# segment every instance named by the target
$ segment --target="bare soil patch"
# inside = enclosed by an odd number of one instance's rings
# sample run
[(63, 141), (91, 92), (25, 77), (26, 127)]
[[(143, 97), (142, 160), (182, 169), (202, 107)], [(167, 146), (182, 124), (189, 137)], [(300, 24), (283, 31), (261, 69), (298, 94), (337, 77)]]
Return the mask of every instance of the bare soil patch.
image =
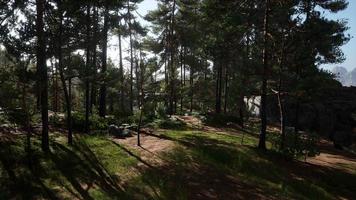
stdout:
[(320, 148), (321, 152), (318, 156), (311, 158), (307, 158), (307, 162), (315, 165), (322, 166), (330, 168), (332, 168), (344, 171), (348, 173), (351, 173), (356, 174), (356, 155), (342, 150), (335, 149), (330, 141), (322, 140), (320, 143)]
[(137, 146), (137, 134), (132, 137), (127, 138), (123, 139), (113, 138), (112, 140), (117, 143), (122, 145), (139, 153), (139, 154), (141, 161), (146, 162), (150, 165), (157, 166), (162, 165), (165, 163), (163, 158), (160, 155), (161, 153), (166, 152), (174, 148), (174, 142), (172, 141), (160, 138), (145, 134), (141, 134), (140, 141), (141, 139), (141, 146)]

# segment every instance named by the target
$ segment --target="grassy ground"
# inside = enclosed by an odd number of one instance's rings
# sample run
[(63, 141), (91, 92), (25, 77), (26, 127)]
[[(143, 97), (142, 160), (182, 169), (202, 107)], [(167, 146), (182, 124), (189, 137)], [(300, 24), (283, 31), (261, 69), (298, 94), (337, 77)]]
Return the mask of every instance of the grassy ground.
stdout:
[(24, 149), (24, 138), (19, 136), (4, 140), (0, 140), (0, 199), (158, 199), (325, 199), (355, 199), (356, 174), (351, 174), (344, 171), (309, 164), (297, 161), (286, 160), (274, 152), (262, 152), (256, 149), (257, 138), (252, 134), (245, 135), (243, 142), (241, 133), (233, 135), (222, 132), (211, 132), (195, 130), (161, 130), (149, 136), (172, 141), (174, 145), (168, 150), (161, 152), (157, 156), (162, 160), (162, 164), (153, 164), (148, 158), (143, 158), (137, 149), (129, 146), (124, 146), (104, 136), (76, 136), (75, 145), (71, 147), (65, 144), (65, 137), (54, 133), (51, 138), (51, 153), (44, 155), (39, 148), (40, 144), (38, 139), (33, 139), (32, 170), (28, 168), (27, 155)]

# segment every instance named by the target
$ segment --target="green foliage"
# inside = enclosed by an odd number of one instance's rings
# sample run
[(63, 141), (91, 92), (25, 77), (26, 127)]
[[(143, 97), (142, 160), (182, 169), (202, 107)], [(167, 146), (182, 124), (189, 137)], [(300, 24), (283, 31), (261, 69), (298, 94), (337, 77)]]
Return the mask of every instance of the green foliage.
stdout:
[[(90, 130), (106, 130), (110, 121), (112, 121), (112, 117), (108, 120), (97, 115), (91, 115), (89, 119), (89, 122)], [(72, 115), (72, 121), (73, 129), (81, 132), (85, 131), (85, 113), (75, 112)]]
[(290, 158), (299, 159), (303, 157), (305, 158), (309, 156), (312, 157), (318, 155), (319, 153), (318, 143), (320, 140), (319, 136), (315, 133), (299, 133), (297, 134), (293, 131), (289, 131), (288, 133), (287, 131), (283, 144), (284, 144), (284, 148), (282, 150), (281, 146), (282, 142), (282, 138), (280, 134), (274, 133), (276, 134), (270, 133), (268, 137), (272, 144), (273, 149), (277, 151)]
[(49, 116), (49, 124), (50, 124), (55, 127), (63, 127), (65, 125), (64, 121), (65, 120), (56, 114), (53, 115)]
[[(121, 146), (102, 137), (90, 136), (84, 136), (76, 137), (76, 141), (73, 146), (68, 146), (65, 142), (64, 136), (60, 135), (56, 135), (51, 137), (51, 153), (45, 155), (41, 150), (40, 139), (36, 137), (32, 139), (32, 170), (27, 165), (28, 155), (25, 150), (24, 146), (26, 137), (16, 137), (14, 141), (8, 142), (1, 140), (0, 159), (0, 199), (74, 199), (78, 197), (88, 199), (110, 199), (114, 196), (120, 199), (132, 199), (133, 193), (128, 194), (128, 191), (122, 191), (120, 187), (112, 184), (114, 182), (118, 182), (123, 174), (129, 173), (131, 168), (137, 164), (137, 160), (125, 152)], [(92, 184), (96, 187), (88, 187), (86, 192), (81, 188), (83, 184)], [(12, 178), (11, 173), (12, 172), (17, 175)]]
[(27, 119), (26, 113), (21, 109), (15, 109), (7, 111), (7, 117), (9, 120), (10, 121), (17, 124), (24, 125), (25, 121), (26, 123), (26, 117)]
[(177, 120), (167, 119), (160, 119), (162, 120), (158, 120), (155, 122), (158, 128), (164, 129), (179, 130), (185, 130), (187, 128), (185, 123), (181, 121)]
[(156, 115), (158, 119), (167, 119), (167, 114), (165, 106), (162, 104), (158, 104), (157, 108), (156, 109)]
[(231, 114), (221, 114), (211, 113), (207, 115), (205, 119), (204, 119), (206, 124), (216, 126), (226, 126), (228, 122), (229, 123), (240, 123), (240, 121), (239, 117), (236, 116)]
[(0, 116), (0, 124), (8, 124), (10, 122), (8, 118), (9, 117), (4, 114), (6, 113), (1, 113)]

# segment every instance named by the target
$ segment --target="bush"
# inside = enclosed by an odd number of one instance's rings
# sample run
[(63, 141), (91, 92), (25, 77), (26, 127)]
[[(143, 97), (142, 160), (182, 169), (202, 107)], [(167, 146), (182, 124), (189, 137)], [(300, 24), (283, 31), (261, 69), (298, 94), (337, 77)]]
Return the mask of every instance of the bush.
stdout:
[(164, 104), (159, 104), (156, 109), (156, 113), (155, 113), (157, 118), (160, 119), (166, 119), (168, 118), (166, 112), (167, 114)]
[(25, 118), (27, 118), (26, 113), (24, 110), (20, 109), (12, 109), (14, 110), (9, 110), (7, 113), (7, 119), (11, 122), (18, 124), (23, 125), (25, 124), (27, 119)]
[[(97, 115), (91, 115), (89, 119), (89, 124), (90, 130), (106, 130), (108, 126), (108, 120)], [(73, 129), (81, 132), (85, 131), (85, 115), (84, 113), (74, 112), (72, 115), (72, 123)]]
[(58, 115), (54, 114), (54, 115), (49, 116), (49, 124), (50, 124), (55, 127), (62, 127), (64, 124), (63, 118), (62, 120)]
[(7, 116), (3, 113), (1, 113), (0, 116), (0, 124), (9, 124), (10, 122)]
[(160, 120), (156, 121), (157, 126), (158, 128), (167, 129), (182, 130), (186, 129), (186, 124), (184, 122), (177, 120), (167, 119), (165, 120)]
[(238, 124), (242, 121), (239, 118), (239, 117), (229, 114), (221, 114), (209, 113), (211, 114), (207, 114), (207, 115), (204, 122), (207, 124), (217, 126), (226, 126), (228, 122), (229, 123), (236, 123)]
[(286, 134), (284, 142), (284, 147), (282, 150), (281, 146), (282, 138), (280, 134), (269, 134), (269, 138), (272, 144), (273, 149), (280, 153), (281, 153), (286, 156), (292, 158), (299, 159), (303, 157), (306, 159), (306, 157), (310, 156), (311, 157), (318, 155), (320, 153), (317, 145), (319, 140), (319, 136), (317, 134), (313, 133), (298, 133), (298, 135), (293, 131), (286, 131)]

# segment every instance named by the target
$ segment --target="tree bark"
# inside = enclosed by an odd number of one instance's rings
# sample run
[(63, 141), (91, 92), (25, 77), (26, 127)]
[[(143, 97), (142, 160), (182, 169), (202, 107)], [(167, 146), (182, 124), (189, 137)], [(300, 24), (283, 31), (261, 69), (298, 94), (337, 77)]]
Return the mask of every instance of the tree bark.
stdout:
[(192, 67), (191, 66), (190, 73), (190, 113), (194, 112), (193, 111), (194, 95), (194, 71)]
[(63, 63), (62, 45), (63, 25), (63, 13), (61, 9), (61, 5), (59, 5), (60, 9), (60, 17), (59, 32), (59, 36), (58, 55), (58, 66), (64, 94), (65, 98), (66, 105), (67, 119), (67, 124), (68, 134), (67, 136), (68, 144), (71, 145), (73, 144), (72, 127), (71, 105), (70, 94), (67, 89), (67, 87), (64, 74)]
[(90, 105), (90, 85), (89, 81), (90, 63), (90, 31), (91, 27), (90, 10), (90, 4), (88, 4), (86, 14), (87, 14), (86, 35), (87, 38), (86, 39), (87, 46), (86, 47), (86, 63), (85, 82), (85, 133), (89, 133), (89, 125)]
[(169, 101), (170, 99), (169, 110), (169, 114), (172, 115), (174, 114), (174, 109), (175, 91), (175, 65), (174, 59), (175, 61), (175, 49), (174, 38), (175, 20), (175, 14), (176, 4), (176, 0), (173, 0), (173, 5), (171, 13), (171, 21), (170, 40), (170, 52), (171, 56), (170, 61), (170, 94)]
[(226, 68), (225, 71), (225, 85), (224, 92), (225, 90), (224, 99), (224, 113), (227, 113), (228, 97), (228, 91), (229, 81), (228, 68)]
[(97, 63), (97, 47), (98, 39), (97, 41), (98, 35), (98, 8), (94, 8), (94, 16), (93, 35), (93, 45), (92, 49), (93, 53), (92, 68), (92, 72), (93, 80), (91, 86), (90, 107), (90, 113), (93, 114), (93, 108), (97, 106)]
[(131, 19), (130, 0), (127, 1), (128, 13), (128, 18), (129, 16), (128, 22), (129, 30), (130, 48), (130, 111), (132, 115), (133, 113), (133, 78), (133, 67), (134, 63), (133, 52), (133, 45), (132, 30)]
[(261, 96), (260, 114), (261, 122), (261, 127), (259, 141), (258, 147), (261, 149), (266, 149), (266, 139), (267, 119), (266, 107), (267, 105), (267, 90), (268, 70), (268, 52), (267, 47), (268, 41), (268, 33), (269, 29), (268, 25), (269, 21), (269, 0), (265, 0), (265, 7), (263, 35), (264, 40), (263, 53), (263, 73), (262, 77)]
[(223, 69), (222, 64), (221, 62), (217, 62), (216, 65), (217, 65), (217, 69), (216, 84), (216, 102), (215, 109), (217, 114), (221, 113), (221, 105), (222, 89), (222, 73)]
[[(124, 74), (123, 63), (122, 46), (122, 34), (121, 31), (118, 35), (119, 39), (119, 45), (120, 67), (120, 98), (120, 103), (121, 107), (120, 110), (121, 112), (124, 108)], [(121, 26), (121, 21), (119, 24), (120, 28)]]
[(36, 20), (37, 38), (37, 67), (40, 71), (41, 97), (41, 107), (42, 129), (42, 143), (41, 147), (44, 152), (49, 152), (49, 146), (48, 123), (48, 78), (46, 62), (46, 48), (44, 30), (44, 18), (43, 20), (45, 5), (45, 0), (36, 0), (36, 6), (37, 16)]
[(183, 109), (184, 105), (183, 107), (184, 90), (184, 85), (183, 70), (185, 63), (185, 47), (182, 47), (181, 52), (181, 65), (180, 67), (181, 79), (180, 98), (180, 111), (182, 115), (183, 113)]
[(108, 20), (109, 20), (108, 6), (106, 3), (105, 8), (105, 10), (103, 34), (103, 38), (102, 55), (102, 70), (101, 72), (104, 78), (103, 82), (101, 85), (100, 92), (100, 96), (99, 113), (100, 117), (101, 117), (105, 118), (106, 114), (106, 94), (107, 92), (106, 81), (107, 61), (107, 53), (108, 33), (109, 24)]

